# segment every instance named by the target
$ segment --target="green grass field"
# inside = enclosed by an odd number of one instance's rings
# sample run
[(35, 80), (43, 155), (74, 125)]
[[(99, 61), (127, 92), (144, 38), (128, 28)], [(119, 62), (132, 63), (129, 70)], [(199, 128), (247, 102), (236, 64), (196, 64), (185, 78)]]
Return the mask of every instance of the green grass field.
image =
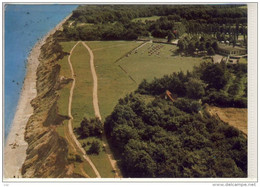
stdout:
[(72, 108), (72, 115), (74, 119), (73, 122), (73, 127), (77, 128), (81, 125), (80, 124), (84, 117), (90, 118), (91, 117), (95, 117), (94, 112), (92, 100), (92, 92), (93, 84), (92, 75), (90, 69), (89, 59), (90, 57), (88, 52), (86, 48), (80, 43), (75, 47), (75, 48), (71, 56), (71, 61), (74, 71), (76, 78), (75, 86), (73, 95)]
[(182, 57), (173, 53), (177, 50), (177, 47), (173, 45), (153, 43), (147, 44), (136, 52), (127, 57), (124, 58), (117, 63), (119, 65), (139, 84), (144, 78), (150, 81), (155, 77), (159, 78), (166, 74), (170, 74), (174, 72), (182, 71), (185, 72), (188, 70), (192, 70), (194, 65), (198, 65), (203, 61), (202, 58), (196, 57)]
[(161, 17), (159, 16), (153, 16), (149, 17), (144, 17), (136, 18), (131, 21), (136, 22), (140, 21), (145, 22), (146, 20), (151, 21), (155, 21), (159, 19)]
[(118, 101), (118, 99), (124, 97), (128, 93), (134, 90), (137, 86), (120, 68), (115, 62), (115, 61), (123, 56), (133, 49), (141, 44), (134, 41), (91, 41), (86, 43), (92, 50), (94, 54), (94, 61), (97, 74), (98, 78), (98, 92), (99, 106), (103, 122), (105, 119), (105, 117), (109, 115)]

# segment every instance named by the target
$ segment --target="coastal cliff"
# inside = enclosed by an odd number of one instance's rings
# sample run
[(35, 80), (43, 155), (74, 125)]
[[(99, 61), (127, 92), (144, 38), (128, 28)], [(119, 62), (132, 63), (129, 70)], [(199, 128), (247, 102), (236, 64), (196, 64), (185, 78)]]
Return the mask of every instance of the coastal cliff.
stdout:
[(26, 178), (48, 178), (71, 177), (80, 177), (80, 175), (69, 172), (69, 164), (67, 159), (68, 151), (66, 140), (59, 136), (55, 129), (58, 125), (62, 124), (63, 121), (69, 117), (60, 115), (58, 113), (57, 103), (58, 95), (56, 91), (60, 88), (61, 83), (59, 77), (60, 67), (56, 62), (67, 54), (63, 52), (61, 47), (52, 35), (46, 39), (45, 43), (41, 48), (41, 53), (39, 59), (40, 63), (37, 69), (37, 80), (36, 84), (37, 92), (37, 97), (31, 101), (34, 111), (33, 115), (29, 119), (25, 131), (25, 140), (28, 144), (26, 159), (22, 167), (22, 176)]

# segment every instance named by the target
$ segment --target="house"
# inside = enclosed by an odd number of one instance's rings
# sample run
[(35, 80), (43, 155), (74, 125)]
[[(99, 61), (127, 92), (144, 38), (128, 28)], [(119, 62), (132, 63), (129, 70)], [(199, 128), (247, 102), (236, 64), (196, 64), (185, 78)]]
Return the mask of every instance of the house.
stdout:
[(234, 56), (239, 55), (243, 55), (247, 54), (247, 49), (242, 47), (235, 46), (235, 47), (228, 45), (223, 44), (219, 44), (218, 46), (218, 50), (216, 52), (219, 54), (227, 56), (230, 55)]

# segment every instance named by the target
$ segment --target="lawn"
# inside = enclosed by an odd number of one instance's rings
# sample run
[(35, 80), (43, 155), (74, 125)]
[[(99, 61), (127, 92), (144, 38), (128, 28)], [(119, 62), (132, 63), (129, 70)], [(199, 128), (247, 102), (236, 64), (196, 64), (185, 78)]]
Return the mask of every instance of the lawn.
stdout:
[(128, 93), (135, 90), (137, 88), (137, 84), (131, 80), (127, 74), (125, 74), (115, 62), (118, 59), (122, 57), (128, 53), (128, 52), (142, 44), (134, 41), (91, 41), (86, 43), (92, 50), (94, 54), (94, 61), (97, 74), (98, 78), (98, 92), (99, 106), (103, 122), (106, 117), (110, 114), (117, 103), (119, 98), (124, 97)]
[(199, 65), (204, 59), (197, 57), (190, 57), (180, 56), (175, 54), (177, 48), (176, 46), (167, 44), (150, 43), (147, 44), (136, 52), (124, 58), (117, 63), (119, 65), (139, 84), (144, 78), (150, 81), (154, 79), (154, 77), (160, 78), (166, 74), (170, 74), (174, 72), (178, 72), (180, 71), (187, 72), (187, 70), (192, 70), (195, 65)]
[(140, 21), (145, 22), (146, 20), (151, 21), (155, 21), (159, 19), (161, 17), (159, 16), (153, 16), (149, 17), (144, 17), (136, 18), (131, 21), (136, 22)]

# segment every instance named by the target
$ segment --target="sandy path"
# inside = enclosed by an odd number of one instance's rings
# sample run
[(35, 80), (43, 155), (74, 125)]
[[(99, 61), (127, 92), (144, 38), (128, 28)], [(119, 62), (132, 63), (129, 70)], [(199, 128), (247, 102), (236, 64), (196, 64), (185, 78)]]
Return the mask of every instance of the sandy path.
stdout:
[[(93, 79), (93, 105), (95, 113), (95, 116), (101, 120), (101, 115), (99, 110), (98, 99), (97, 89), (98, 87), (97, 76), (94, 65), (94, 56), (92, 51), (88, 46), (88, 45), (83, 42), (82, 43), (87, 49), (90, 55), (90, 63), (91, 71)], [(116, 160), (114, 158), (108, 145), (108, 144), (103, 143), (103, 147), (104, 146), (110, 162), (114, 171), (115, 171), (115, 177), (122, 177), (122, 176), (118, 167), (117, 166)], [(103, 142), (106, 142), (106, 138), (107, 139), (104, 133), (103, 134), (102, 136)]]
[(87, 49), (90, 55), (90, 65), (93, 81), (93, 105), (95, 113), (95, 116), (101, 120), (101, 115), (99, 109), (98, 100), (97, 87), (98, 89), (97, 76), (94, 65), (94, 56), (92, 51), (83, 41), (82, 43)]
[(48, 33), (40, 40), (36, 44), (33, 48), (28, 58), (27, 67), (26, 77), (25, 77), (23, 86), (22, 90), (16, 110), (16, 112), (12, 124), (11, 130), (6, 140), (4, 150), (4, 178), (21, 178), (21, 168), (25, 160), (26, 156), (26, 150), (28, 146), (27, 142), (24, 139), (25, 128), (29, 118), (33, 113), (33, 109), (30, 103), (32, 99), (33, 99), (37, 96), (36, 83), (36, 78), (37, 78), (36, 74), (37, 68), (39, 64), (39, 58), (41, 51), (41, 47), (45, 42), (48, 37), (53, 34), (59, 29), (60, 29), (62, 25), (72, 14), (71, 14), (63, 20), (52, 30)]
[(73, 131), (72, 124), (73, 117), (71, 113), (71, 109), (73, 96), (73, 93), (76, 81), (73, 67), (70, 59), (71, 57), (71, 55), (74, 49), (79, 43), (78, 41), (73, 47), (70, 52), (70, 54), (68, 58), (68, 62), (71, 70), (71, 75), (73, 80), (72, 85), (70, 91), (69, 102), (68, 111), (68, 115), (70, 118), (69, 122), (68, 120), (69, 134), (71, 138), (77, 146), (79, 150), (80, 150), (83, 155), (83, 157), (91, 166), (95, 173), (98, 178), (102, 178), (101, 177), (98, 171), (95, 166), (86, 154), (84, 148), (83, 149), (80, 143), (77, 139)]

